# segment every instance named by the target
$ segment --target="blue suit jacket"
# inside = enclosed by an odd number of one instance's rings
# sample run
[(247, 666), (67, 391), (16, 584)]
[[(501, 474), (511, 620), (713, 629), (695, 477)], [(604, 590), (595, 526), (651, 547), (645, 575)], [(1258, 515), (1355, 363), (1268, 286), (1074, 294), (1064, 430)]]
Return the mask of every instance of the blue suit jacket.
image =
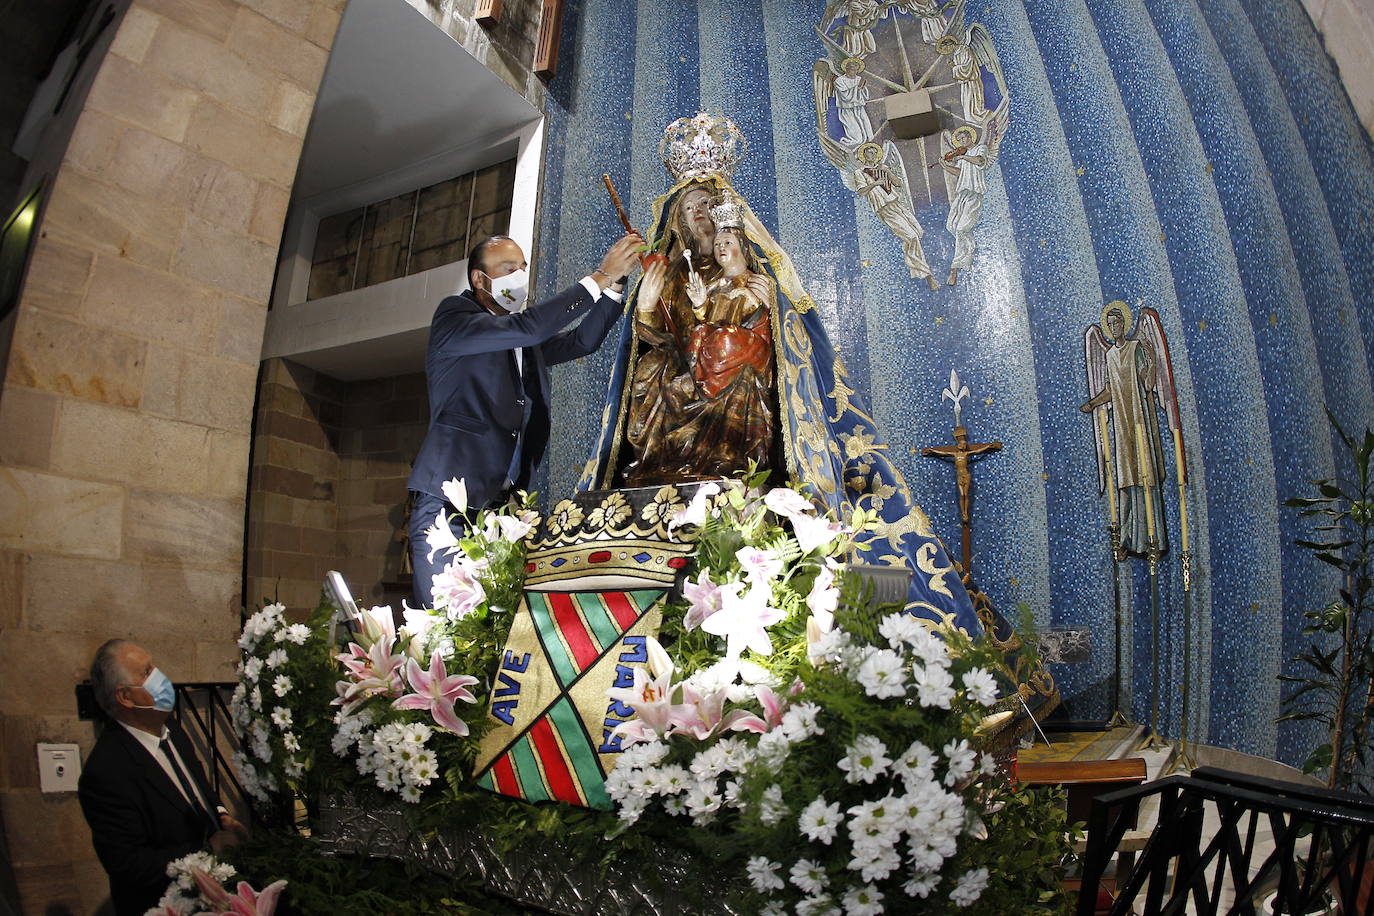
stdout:
[[(456, 477), (465, 479), (470, 506), (485, 507), (503, 491), (517, 443), (521, 446), (520, 467), (512, 482), (524, 489), (541, 462), (549, 437), (549, 366), (588, 355), (598, 348), (621, 313), (623, 304), (604, 294), (595, 300), (580, 283), (522, 312), (506, 315), (491, 315), (468, 290), (442, 300), (432, 320), (426, 363), (430, 423), (428, 432), (414, 464), (407, 487), (442, 498), (442, 483)], [(519, 376), (513, 349), (524, 349), (524, 378)], [(561, 330), (584, 314), (586, 319), (574, 330)]]

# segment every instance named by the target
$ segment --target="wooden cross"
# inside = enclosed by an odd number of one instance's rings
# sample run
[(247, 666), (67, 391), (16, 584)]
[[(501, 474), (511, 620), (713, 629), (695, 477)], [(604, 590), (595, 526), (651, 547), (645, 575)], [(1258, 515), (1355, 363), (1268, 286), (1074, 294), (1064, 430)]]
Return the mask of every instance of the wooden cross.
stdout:
[(961, 425), (954, 428), (955, 445), (922, 448), (922, 455), (952, 462), (955, 466), (962, 527), (962, 563), (964, 572), (969, 573), (971, 569), (971, 504), (972, 482), (971, 463), (984, 455), (1001, 450), (1003, 444), (999, 441), (969, 444), (967, 428)]

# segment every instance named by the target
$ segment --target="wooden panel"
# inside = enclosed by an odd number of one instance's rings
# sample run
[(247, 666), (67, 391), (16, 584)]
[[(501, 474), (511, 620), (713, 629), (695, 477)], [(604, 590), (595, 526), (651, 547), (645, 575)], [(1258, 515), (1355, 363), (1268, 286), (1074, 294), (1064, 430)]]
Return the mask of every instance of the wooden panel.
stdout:
[(474, 15), (476, 22), (485, 28), (490, 28), (500, 23), (502, 14), (503, 0), (477, 0)]
[(536, 43), (534, 68), (535, 75), (546, 81), (550, 80), (556, 72), (558, 51), (562, 30), (564, 0), (543, 0), (539, 31)]

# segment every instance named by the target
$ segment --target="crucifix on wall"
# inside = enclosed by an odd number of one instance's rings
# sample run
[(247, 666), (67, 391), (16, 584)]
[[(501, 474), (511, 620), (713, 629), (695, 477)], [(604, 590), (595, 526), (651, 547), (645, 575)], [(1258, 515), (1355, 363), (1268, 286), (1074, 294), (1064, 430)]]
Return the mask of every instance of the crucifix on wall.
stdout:
[(968, 385), (961, 385), (957, 371), (951, 370), (949, 387), (942, 392), (942, 400), (950, 400), (953, 404), (955, 423), (953, 432), (955, 443), (948, 445), (922, 448), (922, 455), (952, 462), (955, 468), (961, 520), (961, 555), (963, 572), (971, 572), (972, 538), (971, 511), (972, 481), (972, 463), (982, 457), (1000, 450), (1003, 444), (999, 441), (970, 443), (967, 428), (961, 424), (961, 402), (969, 396)]

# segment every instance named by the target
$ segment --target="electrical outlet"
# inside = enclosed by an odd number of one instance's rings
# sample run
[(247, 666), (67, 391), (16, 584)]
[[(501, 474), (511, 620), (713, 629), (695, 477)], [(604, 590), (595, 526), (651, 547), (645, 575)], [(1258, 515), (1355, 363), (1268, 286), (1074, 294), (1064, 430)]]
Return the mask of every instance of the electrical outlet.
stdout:
[(38, 743), (37, 749), (40, 777), (40, 789), (44, 793), (73, 792), (77, 790), (81, 764), (79, 746), (75, 744), (54, 744)]

